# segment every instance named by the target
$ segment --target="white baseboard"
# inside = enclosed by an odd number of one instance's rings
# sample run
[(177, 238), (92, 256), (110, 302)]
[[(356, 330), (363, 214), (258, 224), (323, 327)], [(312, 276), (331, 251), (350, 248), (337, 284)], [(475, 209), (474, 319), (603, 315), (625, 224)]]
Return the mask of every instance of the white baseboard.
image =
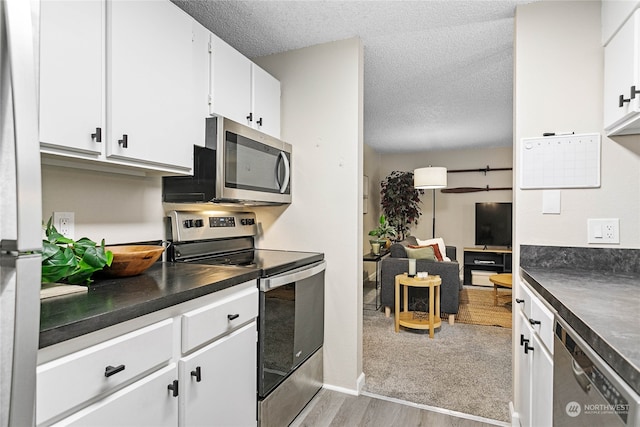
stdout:
[(322, 385), (325, 389), (342, 393), (354, 396), (358, 396), (359, 394), (359, 390), (356, 390), (348, 388), (327, 384), (326, 383)]

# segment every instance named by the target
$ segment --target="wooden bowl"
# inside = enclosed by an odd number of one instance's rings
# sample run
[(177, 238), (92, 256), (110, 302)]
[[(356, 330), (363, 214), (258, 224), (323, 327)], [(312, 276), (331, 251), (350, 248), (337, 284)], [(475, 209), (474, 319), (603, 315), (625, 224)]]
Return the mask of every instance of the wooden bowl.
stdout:
[(164, 251), (164, 247), (160, 246), (144, 245), (127, 245), (123, 246), (109, 246), (104, 249), (113, 252), (113, 260), (111, 266), (103, 269), (104, 273), (110, 276), (119, 277), (126, 277), (138, 275), (142, 273), (155, 263)]

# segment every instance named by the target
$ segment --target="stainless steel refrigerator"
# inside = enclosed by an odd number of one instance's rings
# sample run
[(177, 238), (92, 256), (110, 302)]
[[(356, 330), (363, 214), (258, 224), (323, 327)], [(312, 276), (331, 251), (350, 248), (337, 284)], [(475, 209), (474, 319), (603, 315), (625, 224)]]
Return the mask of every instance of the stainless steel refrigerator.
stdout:
[(41, 232), (41, 175), (38, 137), (36, 45), (37, 35), (37, 2), (28, 0), (0, 0), (0, 367), (0, 427), (12, 426), (29, 426), (34, 425), (36, 372), (40, 312)]

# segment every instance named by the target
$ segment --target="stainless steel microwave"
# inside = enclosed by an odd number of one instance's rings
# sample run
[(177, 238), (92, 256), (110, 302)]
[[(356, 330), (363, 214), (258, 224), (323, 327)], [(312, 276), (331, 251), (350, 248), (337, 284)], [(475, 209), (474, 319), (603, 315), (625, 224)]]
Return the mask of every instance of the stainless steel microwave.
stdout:
[(163, 177), (163, 201), (169, 203), (229, 203), (251, 205), (275, 205), (291, 203), (291, 172), (292, 148), (290, 144), (243, 125), (224, 118), (214, 117), (206, 119), (206, 135), (204, 147), (194, 146), (194, 175), (186, 177)]

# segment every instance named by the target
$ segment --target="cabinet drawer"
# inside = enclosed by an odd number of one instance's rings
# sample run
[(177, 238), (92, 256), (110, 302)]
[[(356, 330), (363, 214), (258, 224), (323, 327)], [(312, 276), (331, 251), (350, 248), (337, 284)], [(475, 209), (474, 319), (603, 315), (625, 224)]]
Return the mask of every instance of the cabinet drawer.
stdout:
[(117, 387), (142, 374), (160, 366), (172, 358), (173, 319), (169, 319), (121, 336), (41, 365), (37, 369), (37, 424), (42, 423), (101, 394), (107, 393)]
[(211, 304), (182, 315), (182, 352), (185, 353), (235, 329), (258, 315), (258, 287), (251, 287), (231, 294)]
[(53, 425), (54, 427), (73, 426), (110, 427), (114, 426), (159, 427), (175, 427), (178, 422), (178, 397), (173, 397), (172, 393), (167, 386), (177, 379), (176, 365), (172, 364), (160, 370), (89, 406)]
[(550, 353), (553, 354), (553, 350), (554, 344), (553, 340), (554, 316), (552, 312), (538, 298), (534, 298), (532, 302), (531, 313), (530, 319), (534, 321), (532, 325), (535, 332), (539, 335), (542, 342)]

